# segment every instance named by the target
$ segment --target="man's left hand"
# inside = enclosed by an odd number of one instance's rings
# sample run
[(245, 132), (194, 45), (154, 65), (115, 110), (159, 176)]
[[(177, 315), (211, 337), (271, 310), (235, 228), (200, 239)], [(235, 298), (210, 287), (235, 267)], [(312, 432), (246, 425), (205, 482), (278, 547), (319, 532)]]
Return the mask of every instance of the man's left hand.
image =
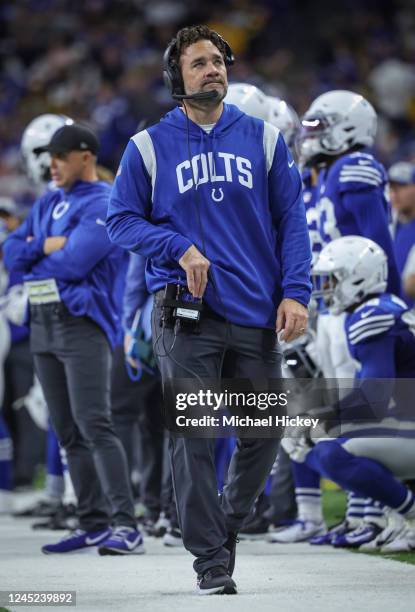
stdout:
[(277, 311), (276, 332), (278, 333), (283, 330), (284, 330), (279, 339), (286, 342), (291, 342), (306, 332), (308, 317), (307, 308), (295, 300), (290, 298), (284, 298), (280, 304)]

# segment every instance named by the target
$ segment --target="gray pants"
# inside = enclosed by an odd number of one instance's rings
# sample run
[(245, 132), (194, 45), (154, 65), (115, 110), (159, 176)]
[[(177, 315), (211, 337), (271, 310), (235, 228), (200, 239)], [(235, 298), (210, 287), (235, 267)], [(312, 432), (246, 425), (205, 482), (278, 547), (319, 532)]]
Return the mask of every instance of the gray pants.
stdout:
[(34, 354), (35, 371), (40, 381), (50, 413), (51, 421), (60, 443), (66, 450), (69, 470), (78, 501), (78, 512), (81, 530), (94, 531), (107, 527), (110, 519), (110, 511), (114, 525), (125, 525), (135, 527), (134, 507), (129, 481), (125, 453), (114, 431), (110, 416), (110, 377), (111, 355), (107, 339), (100, 327), (86, 317), (75, 317), (69, 314), (63, 304), (31, 307), (31, 349)]
[[(228, 567), (229, 552), (224, 546), (230, 532), (237, 532), (251, 509), (257, 497), (264, 487), (277, 453), (279, 439), (239, 439), (230, 463), (227, 483), (219, 500), (215, 468), (215, 439), (178, 437), (171, 435), (169, 445), (173, 482), (176, 498), (179, 523), (185, 548), (195, 556), (194, 568), (197, 573), (201, 573), (214, 566)], [(207, 317), (202, 320), (200, 335), (179, 332), (171, 350), (174, 338), (173, 330), (165, 329), (161, 338), (160, 315), (160, 294), (156, 294), (152, 320), (156, 354), (158, 358), (163, 381), (174, 378), (190, 378), (189, 368), (202, 379), (237, 378), (253, 379), (280, 378), (281, 357), (276, 336), (272, 330), (243, 327), (231, 324), (227, 334), (227, 325), (224, 321)], [(221, 360), (224, 349), (226, 350), (224, 371), (220, 372)]]
[(144, 372), (140, 381), (133, 381), (129, 378), (125, 365), (125, 357), (123, 347), (117, 347), (114, 352), (111, 379), (111, 404), (112, 418), (116, 433), (123, 445), (126, 454), (130, 475), (134, 464), (134, 456), (138, 441), (140, 450), (138, 458), (138, 466), (140, 474), (140, 499), (146, 507), (147, 517), (157, 520), (160, 512), (160, 502), (162, 477), (164, 439), (164, 431), (162, 417), (162, 400), (161, 381), (159, 375), (151, 375)]

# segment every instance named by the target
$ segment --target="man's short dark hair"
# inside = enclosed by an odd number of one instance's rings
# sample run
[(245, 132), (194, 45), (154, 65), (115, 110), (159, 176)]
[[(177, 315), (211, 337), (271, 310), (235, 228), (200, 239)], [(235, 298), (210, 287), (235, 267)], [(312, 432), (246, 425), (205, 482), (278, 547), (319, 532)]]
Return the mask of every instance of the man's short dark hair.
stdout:
[(222, 38), (214, 31), (205, 25), (197, 25), (183, 28), (176, 34), (176, 42), (171, 54), (171, 60), (178, 65), (180, 64), (180, 58), (186, 48), (195, 43), (201, 40), (209, 40), (217, 47), (225, 61), (226, 57), (226, 47)]

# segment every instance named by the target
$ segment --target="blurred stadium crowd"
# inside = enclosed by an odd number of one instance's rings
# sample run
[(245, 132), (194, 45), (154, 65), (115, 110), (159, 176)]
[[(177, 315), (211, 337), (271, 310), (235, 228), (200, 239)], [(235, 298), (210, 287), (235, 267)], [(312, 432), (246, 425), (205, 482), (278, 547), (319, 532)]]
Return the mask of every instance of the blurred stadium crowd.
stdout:
[(100, 163), (115, 171), (126, 143), (138, 126), (154, 122), (173, 105), (163, 85), (160, 67), (163, 50), (175, 31), (184, 24), (203, 22), (222, 33), (234, 50), (238, 61), (230, 74), (230, 80), (255, 84), (267, 93), (278, 95), (288, 101), (301, 116), (318, 94), (331, 89), (350, 89), (363, 94), (373, 103), (379, 115), (377, 155), (387, 166), (399, 159), (412, 159), (415, 155), (415, 18), (412, 0), (343, 0), (336, 4), (336, 11), (325, 2), (304, 3), (287, 0), (230, 0), (201, 3), (194, 0), (157, 0), (150, 3), (143, 0), (87, 0), (79, 4), (65, 0), (22, 0), (2, 3), (0, 10), (0, 190), (3, 196), (11, 196), (23, 203), (32, 203), (31, 187), (22, 171), (19, 147), (23, 129), (34, 116), (47, 112), (62, 113), (88, 123), (97, 131), (101, 142)]

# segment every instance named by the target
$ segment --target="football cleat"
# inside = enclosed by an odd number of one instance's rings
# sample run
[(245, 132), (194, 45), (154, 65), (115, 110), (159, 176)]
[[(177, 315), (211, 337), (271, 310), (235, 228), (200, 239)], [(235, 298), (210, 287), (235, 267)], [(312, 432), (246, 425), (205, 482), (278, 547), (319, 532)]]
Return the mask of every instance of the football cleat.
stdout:
[(362, 545), (372, 541), (382, 532), (382, 528), (375, 524), (371, 523), (365, 523), (357, 528), (344, 534), (338, 534), (333, 537), (332, 544), (335, 548), (358, 548)]
[(333, 526), (325, 533), (321, 535), (317, 535), (312, 537), (308, 540), (310, 544), (315, 545), (331, 545), (334, 537), (337, 535), (343, 535), (348, 532), (353, 531), (346, 519), (341, 522)]
[(390, 539), (389, 541), (382, 545), (381, 550), (382, 553), (409, 552), (415, 551), (415, 530), (407, 526), (405, 526), (401, 532), (394, 539)]
[(310, 538), (314, 536), (322, 535), (328, 530), (324, 522), (317, 523), (310, 521), (296, 520), (293, 524), (285, 529), (270, 533), (267, 540), (272, 543), (290, 543), (307, 541)]
[(385, 516), (387, 516), (388, 520), (387, 526), (378, 534), (374, 540), (360, 546), (358, 550), (365, 552), (380, 550), (383, 546), (397, 538), (402, 534), (405, 529), (405, 522), (402, 516), (396, 512), (389, 511), (385, 511)]

